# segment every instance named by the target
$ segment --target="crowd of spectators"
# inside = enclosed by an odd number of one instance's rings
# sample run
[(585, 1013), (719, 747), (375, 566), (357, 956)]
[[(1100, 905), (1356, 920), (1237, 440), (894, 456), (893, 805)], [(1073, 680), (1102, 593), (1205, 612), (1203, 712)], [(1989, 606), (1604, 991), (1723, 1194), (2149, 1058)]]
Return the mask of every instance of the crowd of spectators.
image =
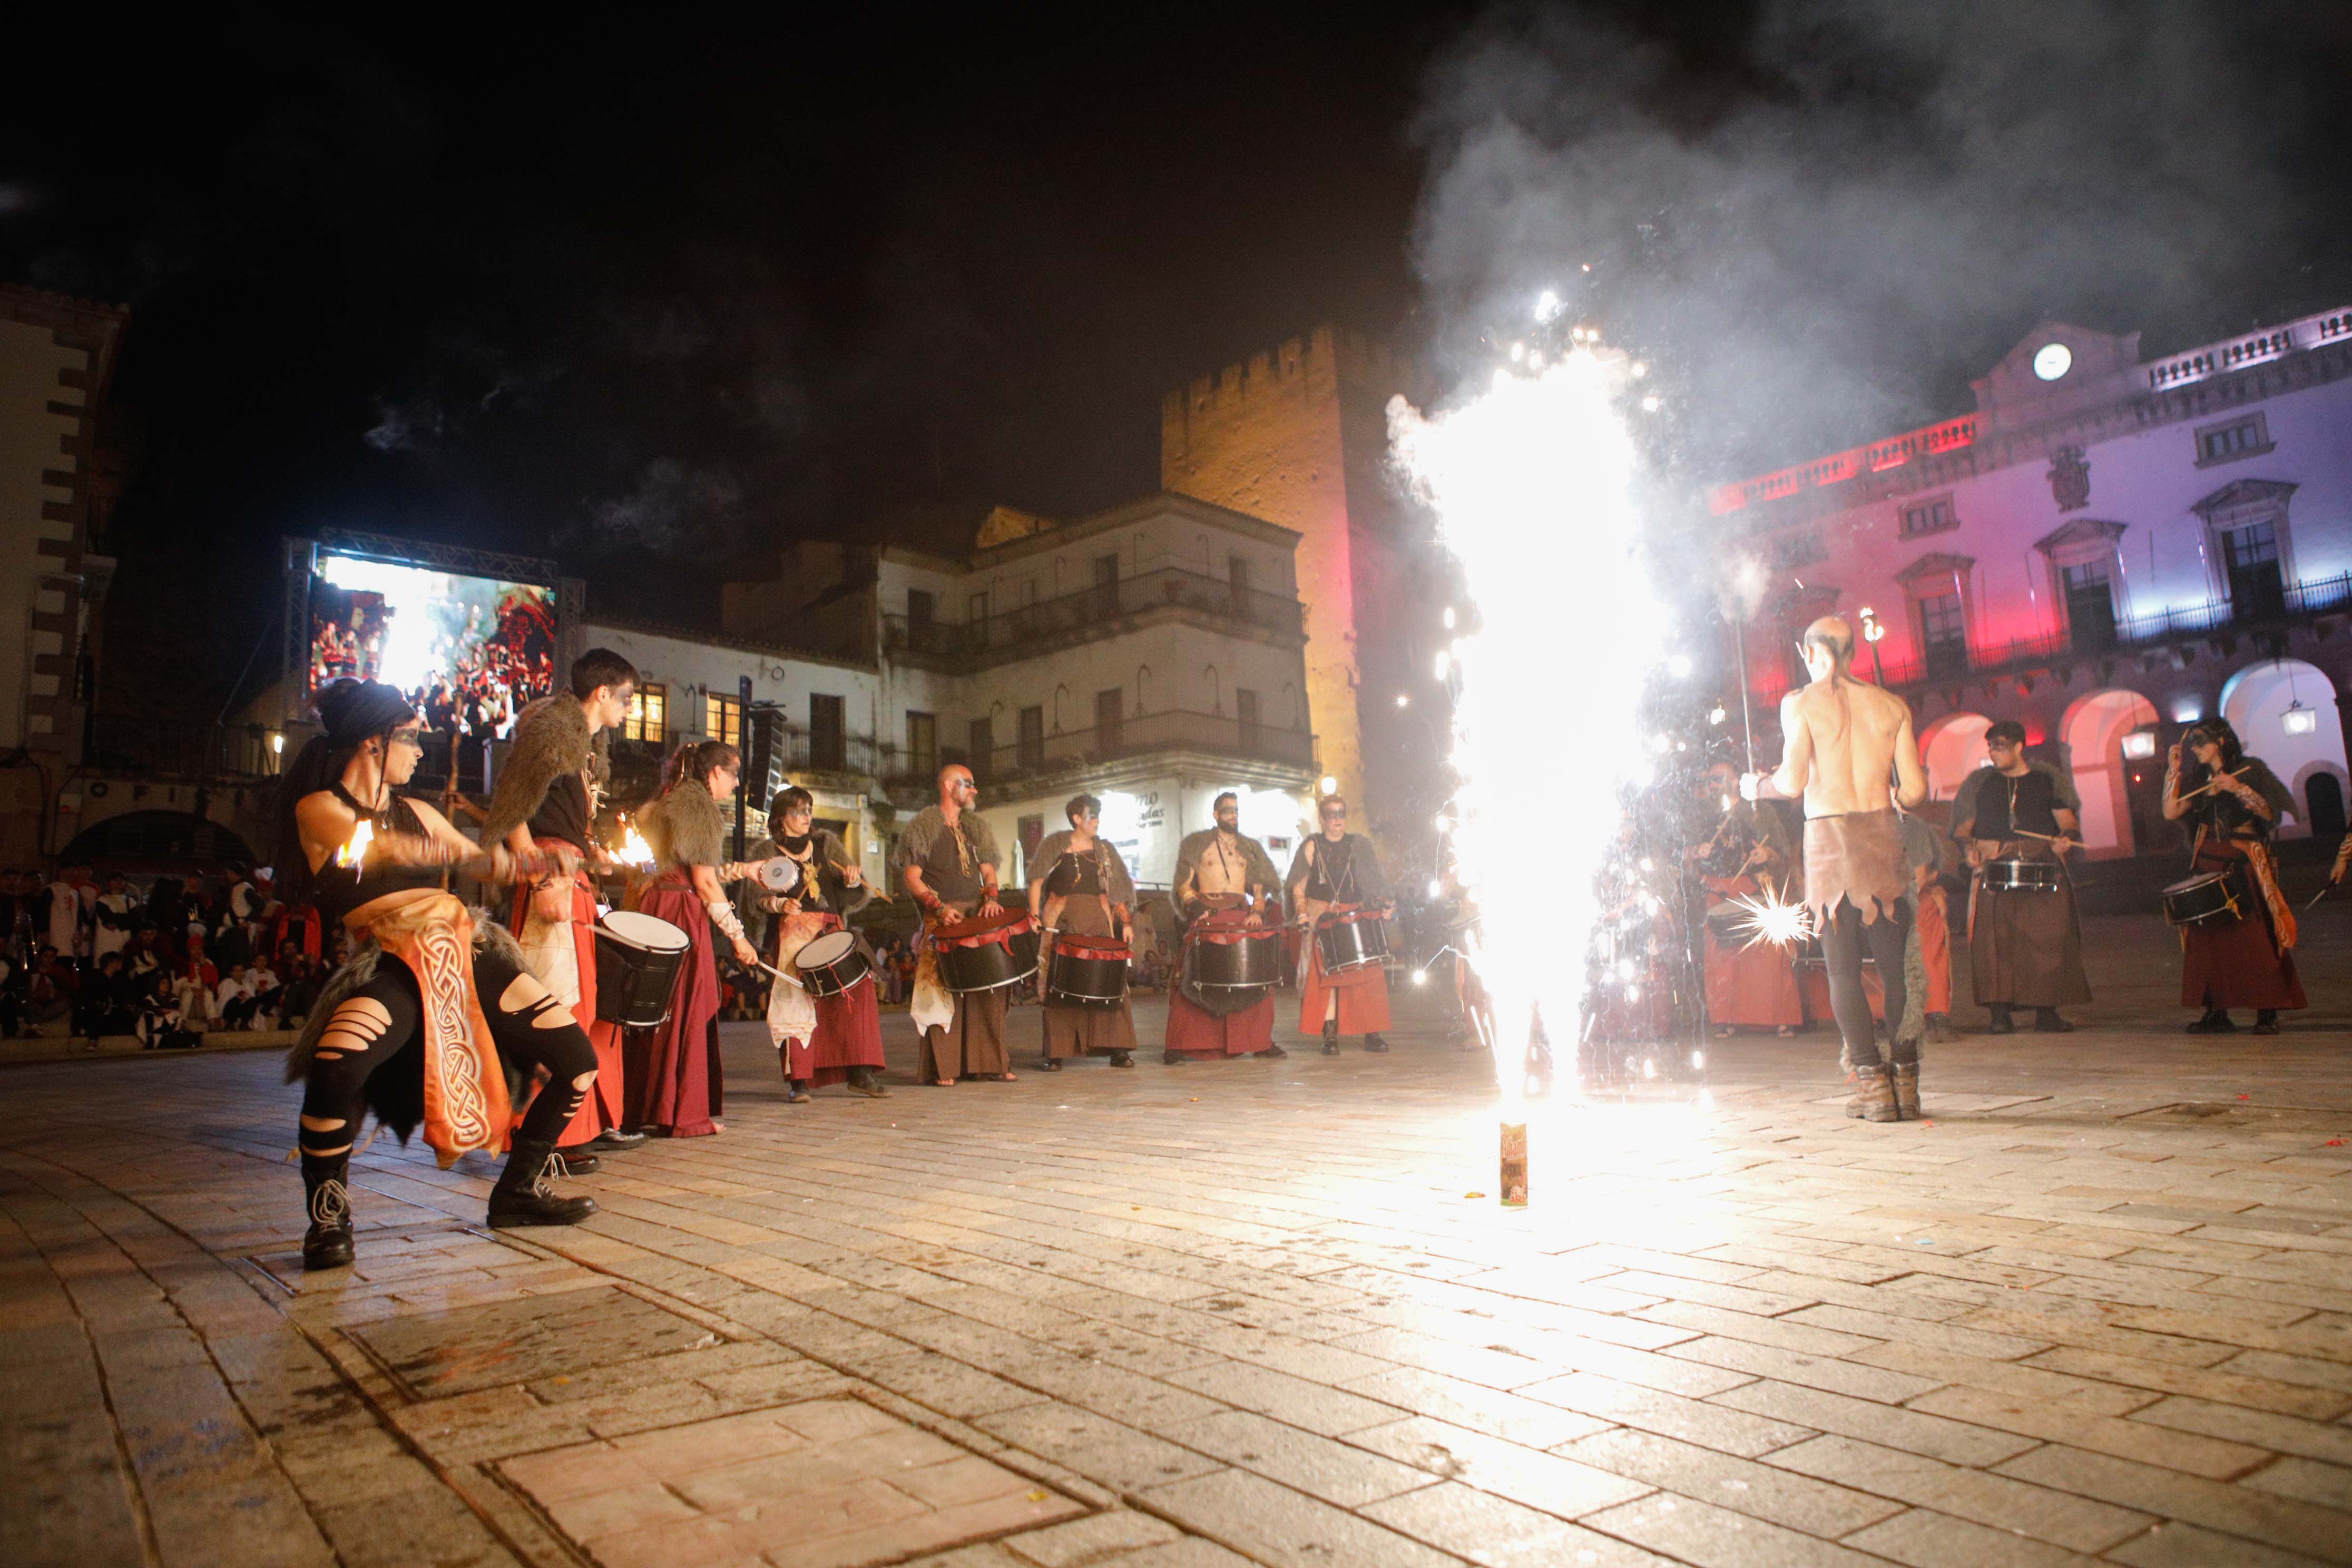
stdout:
[(89, 866), (62, 866), (54, 878), (32, 870), (0, 874), (0, 1033), (12, 1037), (52, 1033), (62, 1020), (70, 1037), (135, 1036), (152, 1049), (192, 1046), (208, 1033), (277, 1029), (293, 1025), (307, 1015), (339, 953), (317, 949), (320, 941), (339, 942), (342, 933), (293, 919), (272, 895), (269, 879), (243, 867), (193, 879), (160, 875), (140, 885), (120, 871), (96, 879)]

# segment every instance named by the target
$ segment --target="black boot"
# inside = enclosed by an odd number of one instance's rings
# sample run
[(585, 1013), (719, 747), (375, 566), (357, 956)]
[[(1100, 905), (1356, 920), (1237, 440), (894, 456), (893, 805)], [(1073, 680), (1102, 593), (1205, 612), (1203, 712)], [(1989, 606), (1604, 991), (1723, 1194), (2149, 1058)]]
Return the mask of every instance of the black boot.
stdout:
[(1339, 1055), (1339, 1033), (1336, 1020), (1327, 1020), (1323, 1026), (1322, 1034), (1322, 1052), (1327, 1056)]
[(2037, 1009), (2035, 1027), (2037, 1032), (2053, 1033), (2073, 1033), (2074, 1026), (2063, 1018), (2055, 1008), (2045, 1007)]
[(2002, 1003), (1987, 1004), (1990, 1020), (1988, 1032), (1994, 1035), (2008, 1035), (2015, 1032), (2011, 1016), (2011, 1005)]
[(2234, 1032), (2235, 1026), (2226, 1010), (2209, 1008), (2200, 1019), (2187, 1026), (2187, 1032), (2193, 1034), (2214, 1034)]
[(1266, 1048), (1253, 1054), (1262, 1058), (1277, 1059), (1286, 1058), (1288, 1052), (1278, 1045), (1271, 1045)]
[(870, 1067), (853, 1067), (849, 1071), (847, 1086), (853, 1092), (870, 1098), (886, 1098), (889, 1091), (876, 1079), (874, 1069)]
[(1163, 1065), (1170, 1067), (1181, 1067), (1188, 1064), (1189, 1058), (1181, 1053), (1172, 1049), (1163, 1050)]
[(349, 1156), (348, 1152), (331, 1156), (301, 1155), (301, 1165), (310, 1225), (301, 1246), (305, 1270), (345, 1267), (354, 1260), (353, 1236), (346, 1179)]
[(583, 1147), (587, 1150), (601, 1154), (622, 1152), (636, 1148), (647, 1141), (648, 1135), (641, 1132), (629, 1132), (615, 1129), (608, 1129)]
[(1049, 1055), (1041, 1057), (1038, 1064), (1040, 1070), (1054, 1072), (1064, 1070), (1061, 1061)]
[(1109, 1065), (1115, 1068), (1132, 1068), (1135, 1064), (1131, 1054), (1124, 1050), (1116, 1050), (1110, 1055)]
[(2258, 1009), (2252, 1033), (2259, 1036), (2273, 1036), (2279, 1034), (2278, 1009)]
[(593, 1199), (559, 1196), (551, 1185), (554, 1154), (551, 1142), (517, 1137), (488, 1201), (488, 1222), (492, 1227), (577, 1224), (598, 1211)]
[(1386, 1054), (1391, 1048), (1378, 1031), (1366, 1034), (1362, 1049), (1374, 1054)]

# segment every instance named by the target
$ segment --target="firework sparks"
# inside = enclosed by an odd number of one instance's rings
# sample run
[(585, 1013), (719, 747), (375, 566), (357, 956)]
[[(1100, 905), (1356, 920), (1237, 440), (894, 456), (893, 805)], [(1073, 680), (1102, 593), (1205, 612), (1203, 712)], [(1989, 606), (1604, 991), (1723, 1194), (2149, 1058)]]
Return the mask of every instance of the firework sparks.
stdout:
[[(1619, 405), (1629, 364), (1580, 331), (1568, 352), (1498, 372), (1489, 390), (1467, 404), (1426, 417), (1398, 398), (1389, 407), (1395, 461), (1438, 517), (1439, 538), (1457, 560), (1475, 612), (1451, 648), (1457, 688), (1452, 765), (1461, 784), (1452, 809), (1453, 843), (1465, 886), (1485, 916), (1486, 947), (1476, 969), (1494, 1004), (1497, 1078), (1510, 1100), (1524, 1093), (1521, 1055), (1538, 1016), (1553, 1040), (1580, 1036), (1584, 952), (1601, 910), (1595, 884), (1619, 829), (1621, 785), (1654, 776), (1637, 716), (1649, 671), (1661, 661), (1667, 620), (1639, 553), (1642, 522), (1632, 500), (1635, 451)], [(1563, 722), (1528, 724), (1528, 684), (1548, 673), (1574, 690), (1573, 714)], [(1535, 822), (1545, 823), (1538, 854), (1529, 834)]]
[(1736, 895), (1728, 901), (1746, 917), (1734, 924), (1734, 931), (1747, 933), (1746, 948), (1768, 942), (1786, 951), (1802, 942), (1812, 933), (1809, 909), (1804, 904), (1785, 902), (1778, 891), (1769, 889), (1759, 897)]

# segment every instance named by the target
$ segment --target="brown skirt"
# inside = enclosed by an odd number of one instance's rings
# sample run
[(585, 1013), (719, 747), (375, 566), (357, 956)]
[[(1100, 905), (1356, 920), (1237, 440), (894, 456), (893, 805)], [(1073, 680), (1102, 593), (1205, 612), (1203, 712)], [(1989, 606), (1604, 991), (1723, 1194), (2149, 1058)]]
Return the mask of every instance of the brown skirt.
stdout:
[(944, 1079), (999, 1077), (1011, 1069), (1004, 1031), (1009, 998), (1007, 987), (956, 994), (952, 1021), (944, 1028), (934, 1027), (924, 1032), (919, 1059), (919, 1081), (930, 1084)]
[[(1102, 1055), (1136, 1050), (1137, 1047), (1130, 1005), (1123, 996), (1117, 1007), (1042, 1006), (1045, 1056), (1052, 1059), (1064, 1059), (1081, 1055)], [(1078, 936), (1107, 938), (1115, 935), (1099, 898), (1071, 896), (1058, 916), (1061, 931)], [(1050, 966), (1052, 949), (1047, 946), (1041, 960), (1039, 983), (1042, 998), (1045, 973)]]
[(2238, 866), (2249, 896), (2241, 900), (2246, 913), (2236, 921), (2211, 921), (2180, 928), (2183, 954), (2182, 1005), (2209, 1009), (2247, 1008), (2295, 1011), (2308, 1005), (2291, 952), (2278, 946), (2269, 909), (2242, 849), (2209, 840), (2195, 856), (2194, 870), (2200, 874)]
[(1898, 909), (1909, 881), (1898, 813), (1892, 808), (1806, 819), (1804, 837), (1806, 903), (1817, 930), (1824, 927), (1843, 901), (1851, 901), (1866, 924)]
[[(2079, 922), (2071, 879), (2062, 870), (2058, 889), (2048, 892), (1991, 889), (1979, 885), (1975, 890), (1970, 950), (1973, 990), (1977, 1004), (2052, 1008), (2087, 1003), (2093, 998), (2083, 966)], [(2047, 862), (2057, 859), (2045, 843), (2015, 841), (2002, 845), (2002, 858)]]

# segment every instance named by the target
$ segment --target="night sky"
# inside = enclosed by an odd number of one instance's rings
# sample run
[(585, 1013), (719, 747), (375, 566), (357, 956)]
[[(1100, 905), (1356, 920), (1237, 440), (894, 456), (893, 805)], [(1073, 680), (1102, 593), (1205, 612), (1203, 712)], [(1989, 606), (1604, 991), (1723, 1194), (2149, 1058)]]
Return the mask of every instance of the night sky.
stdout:
[[(722, 577), (756, 574), (778, 541), (941, 527), (993, 501), (1072, 517), (1154, 489), (1162, 392), (1330, 319), (1462, 370), (1475, 358), (1482, 290), (1520, 287), (1511, 265), (1466, 275), (1458, 253), (1489, 249), (1437, 179), (1491, 107), (1463, 87), (1527, 56), (1584, 81), (1622, 73), (1591, 44), (1596, 26), (1648, 63), (1622, 74), (1650, 132), (1699, 141), (1751, 104), (1810, 107), (1855, 93), (1903, 110), (1904, 74), (1806, 80), (1760, 27), (1794, 5), (1839, 32), (1840, 4), (1576, 6), (1563, 36), (1530, 7), (1169, 9), (1139, 17), (1095, 7), (880, 6), (810, 12), (758, 36), (508, 20), (491, 8), (343, 37), (110, 24), (107, 38), (53, 41), (71, 68), (0, 110), (0, 277), (130, 304), (134, 314), (114, 397), (140, 413), (146, 457), (121, 518), (116, 612), (200, 646), (195, 678), (223, 690), (275, 606), (274, 540), (332, 525), (555, 554), (608, 610), (709, 624)], [(2290, 209), (2252, 257), (2216, 247), (2168, 295), (2134, 286), (2129, 306), (2155, 350), (2352, 296), (2344, 225), (2346, 35), (2331, 21), (2318, 39), (2246, 38), (2272, 75), (2263, 115), (2292, 146), (2224, 144), (2220, 156), (2271, 158), (2258, 198)], [(2045, 310), (2126, 308), (2059, 278), (1894, 344), (1865, 397), (1831, 397), (1766, 429), (1724, 414), (1694, 467), (1779, 463), (1880, 433), (1873, 420), (1965, 407), (1966, 381)], [(152, 673), (110, 652), (104, 704)], [(2248, 105), (2207, 103), (2167, 111), (2244, 120)], [(1576, 123), (1545, 131), (1573, 152)]]

